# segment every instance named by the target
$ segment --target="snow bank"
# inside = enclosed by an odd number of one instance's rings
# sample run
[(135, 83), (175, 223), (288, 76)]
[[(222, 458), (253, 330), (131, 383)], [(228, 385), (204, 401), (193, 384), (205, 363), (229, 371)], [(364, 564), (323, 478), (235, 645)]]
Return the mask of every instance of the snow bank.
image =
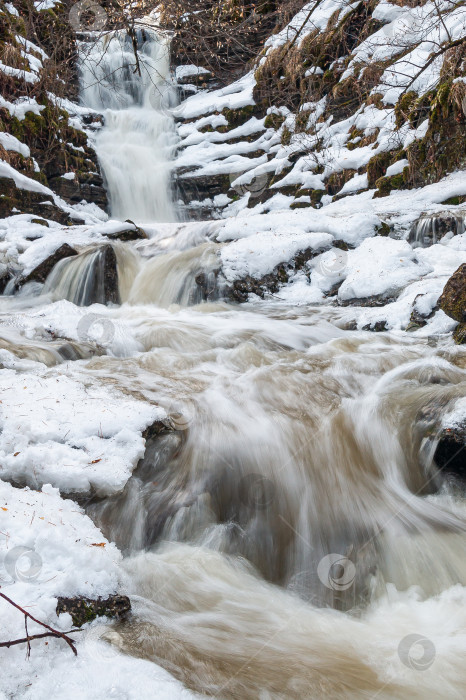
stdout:
[(398, 241), (388, 238), (377, 237), (363, 241), (357, 249), (348, 252), (346, 277), (338, 292), (338, 298), (342, 301), (358, 298), (364, 298), (381, 295), (388, 296), (395, 294), (410, 283), (433, 270), (429, 265), (418, 262), (411, 246), (406, 241)]
[[(0, 385), (2, 396), (0, 416), (1, 433), (0, 438), (0, 478), (26, 484), (36, 489), (45, 483), (50, 483), (62, 492), (87, 494), (94, 491), (100, 495), (108, 495), (121, 491), (144, 452), (145, 442), (140, 433), (155, 421), (166, 417), (162, 409), (124, 395), (110, 386), (101, 385), (95, 377), (66, 376), (60, 371), (47, 370), (37, 362), (36, 368), (26, 374), (5, 367), (0, 374)], [(18, 362), (7, 350), (0, 353), (3, 364), (18, 366)]]
[[(61, 498), (57, 490), (48, 485), (37, 491), (19, 489), (0, 481), (0, 584), (2, 592), (27, 610), (36, 618), (55, 628), (66, 631), (72, 628), (71, 617), (66, 613), (57, 619), (55, 611), (58, 596), (106, 597), (121, 590), (119, 565), (122, 558), (116, 547), (108, 542), (75, 502)], [(31, 642), (31, 659), (26, 658), (24, 644), (0, 650), (2, 669), (2, 689), (0, 697), (23, 698), (27, 700), (47, 700), (51, 697), (63, 700), (82, 700), (82, 698), (132, 700), (156, 695), (167, 700), (185, 700), (195, 697), (165, 671), (152, 663), (124, 655), (118, 649), (118, 634), (112, 630), (110, 622), (100, 619), (73, 636), (78, 650), (77, 658), (63, 641), (50, 638)], [(24, 637), (24, 616), (0, 598), (1, 641)], [(30, 621), (27, 628), (31, 634), (44, 632), (42, 628)], [(114, 644), (109, 644), (102, 635), (108, 633)]]

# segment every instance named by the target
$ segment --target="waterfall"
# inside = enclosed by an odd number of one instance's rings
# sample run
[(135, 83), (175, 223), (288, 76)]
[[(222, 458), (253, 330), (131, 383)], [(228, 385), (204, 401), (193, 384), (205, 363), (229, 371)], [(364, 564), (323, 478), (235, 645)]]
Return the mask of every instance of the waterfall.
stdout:
[(167, 307), (174, 303), (184, 306), (191, 306), (206, 300), (212, 301), (218, 297), (219, 291), (217, 287), (216, 276), (220, 263), (218, 257), (218, 245), (211, 243), (205, 243), (200, 246), (183, 251), (176, 251), (154, 257), (146, 262), (135, 281), (129, 296), (129, 304), (154, 304)]
[(96, 303), (104, 304), (111, 303), (117, 304), (126, 299), (139, 266), (138, 258), (131, 248), (122, 244), (108, 244), (83, 251), (80, 255), (66, 258), (57, 263), (49, 275), (41, 293), (59, 299), (66, 299), (79, 306), (86, 306)]
[(464, 213), (447, 211), (433, 214), (423, 214), (413, 225), (409, 233), (408, 241), (415, 247), (427, 247), (435, 244), (445, 235), (450, 232), (454, 235), (460, 235), (464, 233), (465, 229)]
[(140, 222), (174, 221), (177, 217), (171, 200), (170, 179), (170, 164), (176, 142), (173, 120), (167, 109), (173, 102), (175, 93), (169, 81), (169, 39), (148, 25), (136, 30), (137, 59), (134, 52), (131, 37), (123, 30), (106, 33), (95, 41), (81, 44), (79, 65), (82, 105), (104, 112), (105, 125), (95, 137), (95, 146), (108, 192), (111, 216), (120, 219), (130, 218)]

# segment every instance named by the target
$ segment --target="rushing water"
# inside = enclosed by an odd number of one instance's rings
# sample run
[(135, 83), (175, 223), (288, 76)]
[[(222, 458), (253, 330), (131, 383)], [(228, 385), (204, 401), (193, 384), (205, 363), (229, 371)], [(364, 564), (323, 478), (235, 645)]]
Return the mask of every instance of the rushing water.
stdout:
[(176, 217), (170, 194), (170, 159), (177, 142), (172, 119), (166, 109), (175, 97), (169, 79), (169, 44), (148, 25), (138, 30), (136, 36), (138, 51), (136, 60), (131, 39), (124, 31), (105, 34), (94, 42), (82, 45), (80, 65), (83, 104), (104, 113), (105, 127), (96, 135), (95, 146), (107, 187), (112, 217), (121, 219), (133, 218), (139, 221), (174, 221)]
[[(132, 596), (134, 615), (114, 627), (110, 640), (122, 651), (161, 664), (193, 690), (210, 696), (240, 700), (420, 699), (464, 698), (466, 683), (462, 654), (466, 643), (466, 603), (465, 514), (462, 485), (438, 470), (433, 460), (439, 418), (466, 389), (466, 354), (464, 349), (398, 334), (346, 331), (347, 310), (329, 307), (293, 309), (279, 303), (233, 306), (218, 299), (198, 304), (198, 274), (215, 275), (219, 246), (213, 242), (215, 223), (148, 225), (151, 240), (113, 246), (119, 281), (119, 303), (100, 307), (100, 314), (115, 328), (115, 339), (84, 365), (90, 377), (167, 408), (171, 423), (167, 430), (148, 441), (146, 454), (121, 495), (90, 501), (86, 511), (124, 553), (125, 586)], [(102, 251), (93, 249), (57, 265), (46, 283), (46, 294), (30, 303), (47, 303), (50, 295), (84, 305), (102, 293)], [(146, 197), (139, 188), (138, 162), (152, 159), (151, 144), (136, 157), (108, 167), (104, 135), (98, 147), (115, 210), (131, 217), (132, 202)], [(13, 334), (2, 342), (14, 353), (52, 363), (66, 358), (57, 341), (22, 339)], [(107, 138), (118, 123), (120, 130), (133, 106), (110, 104), (113, 119), (107, 119)], [(137, 218), (163, 219), (160, 209), (147, 202)], [(132, 152), (135, 132), (122, 130), (119, 148)], [(73, 344), (74, 359), (88, 357), (90, 342)], [(119, 199), (118, 184), (126, 173), (127, 192)], [(12, 299), (4, 309), (14, 313), (20, 301)], [(153, 58), (158, 48), (145, 48)]]

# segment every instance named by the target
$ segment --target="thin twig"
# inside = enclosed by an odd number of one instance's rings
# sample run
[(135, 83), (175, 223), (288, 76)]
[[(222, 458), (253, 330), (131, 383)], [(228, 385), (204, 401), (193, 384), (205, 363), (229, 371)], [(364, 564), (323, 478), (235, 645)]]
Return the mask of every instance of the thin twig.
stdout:
[[(28, 618), (47, 629), (51, 632), (53, 636), (61, 637), (70, 647), (75, 655), (77, 656), (77, 651), (74, 645), (73, 640), (66, 635), (66, 634), (54, 629), (45, 623), (42, 622), (34, 617), (20, 606), (0, 591), (0, 597), (7, 601), (8, 603), (12, 605), (21, 612)], [(0, 646), (11, 645), (10, 641), (9, 643), (1, 643)], [(25, 641), (30, 637), (27, 637)], [(27, 633), (27, 627), (26, 630)]]

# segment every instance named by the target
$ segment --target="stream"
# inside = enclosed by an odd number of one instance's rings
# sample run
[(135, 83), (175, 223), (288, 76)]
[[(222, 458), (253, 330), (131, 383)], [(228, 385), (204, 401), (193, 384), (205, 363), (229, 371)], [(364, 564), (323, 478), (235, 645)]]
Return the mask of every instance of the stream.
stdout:
[[(169, 80), (169, 48), (150, 28), (138, 34), (141, 77), (127, 66), (135, 61), (124, 35), (116, 33), (83, 48), (81, 72), (83, 105), (105, 113), (105, 125), (94, 141), (109, 195), (112, 219), (132, 219), (147, 230), (150, 241), (112, 243), (118, 266), (120, 303), (99, 307), (99, 315), (120, 333), (110, 353), (87, 357), (85, 343), (76, 343), (75, 356), (49, 359), (47, 345), (31, 341), (20, 350), (25, 358), (80, 362), (88, 375), (133, 396), (161, 405), (171, 416), (172, 428), (148, 440), (146, 454), (121, 494), (87, 501), (86, 512), (123, 553), (125, 586), (132, 598), (133, 616), (111, 627), (107, 640), (122, 652), (157, 662), (199, 695), (238, 700), (422, 699), (463, 698), (465, 693), (464, 661), (453, 645), (464, 611), (466, 577), (464, 499), (458, 482), (438, 470), (434, 462), (437, 418), (466, 392), (466, 355), (444, 341), (433, 342), (405, 335), (347, 330), (344, 309), (335, 306), (291, 307), (276, 299), (239, 305), (226, 303), (219, 288), (206, 302), (197, 297), (196, 275), (215, 272), (220, 244), (214, 242), (215, 222), (181, 222), (170, 192), (170, 169), (178, 141), (170, 109), (177, 99)], [(84, 307), (95, 294), (102, 256), (97, 248), (57, 264), (39, 295), (2, 298), (1, 315), (61, 298)]]

